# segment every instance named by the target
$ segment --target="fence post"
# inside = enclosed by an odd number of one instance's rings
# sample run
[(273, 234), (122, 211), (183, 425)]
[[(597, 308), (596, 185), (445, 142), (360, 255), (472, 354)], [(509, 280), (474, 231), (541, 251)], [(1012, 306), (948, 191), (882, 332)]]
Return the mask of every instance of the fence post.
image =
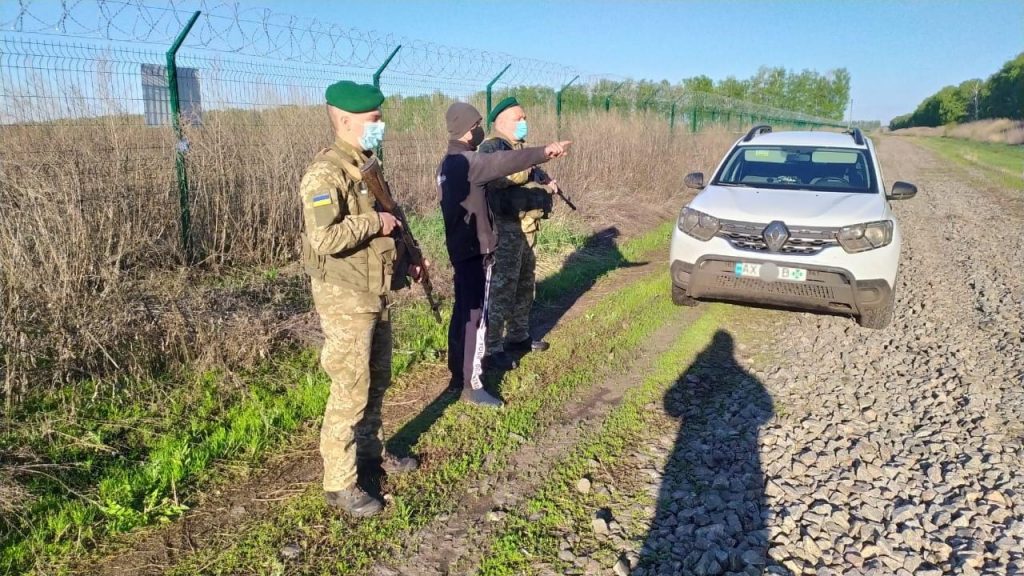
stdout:
[(490, 132), (492, 124), (490, 117), (490, 113), (492, 109), (492, 90), (493, 86), (504, 74), (510, 67), (512, 63), (510, 63), (497, 74), (486, 86), (486, 109), (484, 114), (487, 119), (487, 131)]
[(605, 101), (605, 105), (604, 107), (606, 112), (610, 111), (611, 100), (615, 93), (625, 85), (625, 82), (620, 82), (615, 89), (606, 96)]
[[(378, 68), (373, 75), (373, 86), (379, 90), (380, 86), (380, 76), (401, 48), (403, 45), (398, 45)], [(374, 153), (380, 161), (383, 161), (383, 143), (379, 143), (375, 149)]]
[(670, 110), (670, 132), (674, 132), (674, 128), (676, 112), (676, 102), (672, 102)]
[(579, 77), (579, 75), (577, 75), (561, 88), (556, 94), (556, 134), (560, 139), (561, 131), (561, 121), (562, 99), (564, 91), (572, 85)]
[(185, 161), (185, 154), (188, 149), (188, 143), (183, 135), (180, 119), (180, 100), (176, 62), (176, 54), (180, 47), (202, 12), (196, 10), (166, 53), (166, 68), (167, 74), (170, 110), (173, 128), (177, 139), (175, 164), (179, 195), (180, 225), (182, 250), (186, 266), (192, 263), (192, 257), (189, 186)]
[(695, 105), (691, 110), (691, 133), (697, 133), (698, 129), (697, 108)]

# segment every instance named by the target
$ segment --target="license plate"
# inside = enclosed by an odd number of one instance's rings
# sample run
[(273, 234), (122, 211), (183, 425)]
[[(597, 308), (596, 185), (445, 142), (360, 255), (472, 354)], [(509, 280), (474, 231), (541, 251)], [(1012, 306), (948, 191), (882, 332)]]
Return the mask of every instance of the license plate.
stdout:
[(735, 264), (734, 272), (737, 277), (755, 277), (766, 281), (781, 280), (787, 281), (802, 282), (806, 280), (807, 274), (806, 269), (778, 266), (770, 263), (766, 265), (765, 264), (745, 263), (739, 262)]

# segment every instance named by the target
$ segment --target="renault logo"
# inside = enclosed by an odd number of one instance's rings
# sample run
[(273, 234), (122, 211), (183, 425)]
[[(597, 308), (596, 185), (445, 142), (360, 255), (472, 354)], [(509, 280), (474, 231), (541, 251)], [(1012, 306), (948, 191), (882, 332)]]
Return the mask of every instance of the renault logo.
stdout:
[(789, 237), (789, 231), (783, 222), (779, 221), (773, 221), (763, 230), (763, 237), (769, 250), (773, 252), (778, 252), (785, 244)]

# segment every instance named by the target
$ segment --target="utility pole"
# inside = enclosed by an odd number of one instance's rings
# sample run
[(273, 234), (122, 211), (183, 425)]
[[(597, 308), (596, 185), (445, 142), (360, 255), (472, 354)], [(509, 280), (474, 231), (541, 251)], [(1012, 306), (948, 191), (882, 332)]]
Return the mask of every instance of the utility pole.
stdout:
[(974, 82), (974, 119), (976, 122), (979, 118), (979, 97), (980, 87), (981, 83), (979, 79)]

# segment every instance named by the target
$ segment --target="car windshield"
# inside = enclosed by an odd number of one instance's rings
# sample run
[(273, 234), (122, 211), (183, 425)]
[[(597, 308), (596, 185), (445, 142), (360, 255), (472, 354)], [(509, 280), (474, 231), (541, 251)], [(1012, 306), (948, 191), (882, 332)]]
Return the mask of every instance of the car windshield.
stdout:
[(824, 147), (760, 146), (739, 146), (734, 149), (713, 183), (717, 184), (760, 188), (869, 193), (876, 192), (874, 172), (866, 149)]

